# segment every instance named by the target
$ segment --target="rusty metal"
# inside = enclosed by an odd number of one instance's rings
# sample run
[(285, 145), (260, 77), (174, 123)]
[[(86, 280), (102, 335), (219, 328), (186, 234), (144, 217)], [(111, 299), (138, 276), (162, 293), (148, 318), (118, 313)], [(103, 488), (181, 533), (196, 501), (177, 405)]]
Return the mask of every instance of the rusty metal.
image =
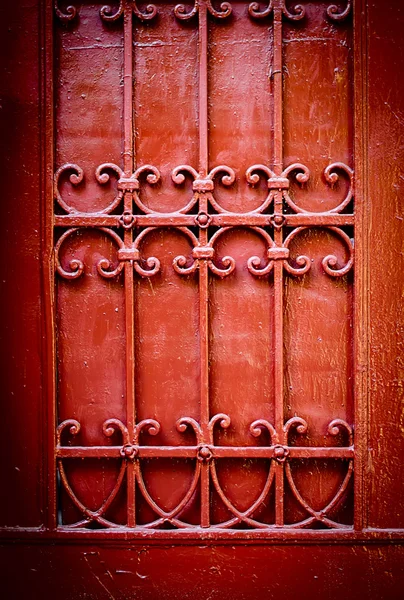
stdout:
[[(326, 434), (340, 441), (334, 446), (297, 445), (309, 429), (306, 420), (297, 415), (286, 420), (284, 405), (284, 277), (302, 277), (311, 269), (311, 258), (304, 255), (292, 256), (289, 246), (296, 237), (313, 228), (322, 228), (342, 240), (349, 257), (343, 265), (330, 253), (321, 260), (324, 273), (331, 278), (345, 277), (352, 268), (355, 257), (351, 232), (355, 222), (353, 169), (342, 162), (331, 162), (324, 171), (323, 180), (330, 189), (340, 180), (346, 183), (346, 193), (333, 209), (323, 212), (311, 212), (304, 209), (291, 193), (291, 185), (304, 187), (310, 179), (310, 168), (300, 163), (284, 164), (283, 151), (283, 19), (292, 23), (303, 20), (306, 11), (300, 4), (289, 10), (283, 0), (272, 0), (265, 9), (257, 3), (250, 4), (245, 19), (271, 19), (273, 38), (271, 76), (273, 99), (273, 165), (254, 163), (245, 172), (245, 180), (253, 191), (266, 179), (268, 193), (261, 205), (249, 212), (232, 212), (221, 205), (216, 192), (221, 185), (231, 189), (236, 180), (235, 170), (226, 164), (209, 169), (208, 86), (208, 20), (230, 18), (232, 6), (225, 1), (217, 10), (209, 0), (197, 0), (192, 9), (178, 4), (173, 11), (177, 20), (198, 20), (198, 74), (199, 164), (194, 166), (183, 164), (172, 169), (172, 181), (179, 189), (190, 177), (193, 193), (183, 208), (170, 212), (153, 211), (141, 198), (145, 186), (161, 185), (159, 165), (143, 165), (137, 168), (133, 135), (135, 128), (133, 104), (133, 29), (135, 18), (148, 21), (157, 17), (158, 9), (150, 4), (142, 13), (134, 1), (121, 0), (118, 7), (101, 7), (100, 16), (106, 24), (123, 19), (124, 66), (123, 167), (107, 161), (96, 168), (95, 177), (100, 187), (115, 180), (117, 193), (106, 208), (92, 213), (77, 210), (64, 199), (60, 189), (60, 181), (69, 181), (73, 187), (85, 184), (86, 175), (79, 165), (71, 162), (58, 166), (54, 178), (55, 217), (55, 267), (59, 278), (77, 280), (84, 272), (83, 262), (74, 258), (66, 264), (60, 258), (61, 250), (80, 229), (95, 229), (108, 237), (116, 248), (116, 262), (103, 258), (97, 262), (97, 271), (102, 278), (113, 279), (123, 274), (125, 301), (126, 355), (126, 422), (112, 416), (102, 425), (105, 437), (120, 436), (119, 445), (76, 445), (74, 441), (82, 426), (76, 419), (63, 420), (56, 429), (55, 458), (61, 485), (83, 517), (73, 524), (60, 523), (65, 528), (101, 527), (146, 530), (169, 525), (183, 532), (202, 528), (220, 531), (243, 526), (250, 537), (260, 530), (282, 530), (323, 527), (340, 530), (352, 529), (353, 523), (338, 522), (332, 515), (346, 497), (354, 469), (353, 425), (342, 419), (331, 419)], [(209, 277), (228, 278), (235, 271), (236, 261), (232, 256), (218, 257), (217, 244), (223, 234), (239, 228), (254, 231), (266, 243), (266, 262), (257, 256), (250, 256), (245, 266), (254, 278), (273, 276), (274, 310), (273, 316), (275, 368), (274, 373), (275, 415), (273, 424), (265, 416), (251, 423), (246, 439), (254, 437), (262, 441), (260, 445), (223, 446), (215, 443), (215, 429), (230, 429), (232, 416), (224, 413), (211, 414), (209, 391)], [(174, 229), (184, 235), (191, 247), (189, 255), (174, 256), (172, 267), (180, 276), (189, 276), (197, 272), (199, 295), (200, 403), (198, 420), (185, 415), (175, 423), (178, 433), (193, 432), (194, 444), (174, 446), (145, 444), (144, 439), (161, 431), (160, 423), (154, 417), (136, 422), (137, 393), (135, 389), (135, 325), (133, 317), (135, 302), (135, 276), (151, 278), (161, 271), (159, 257), (142, 255), (142, 245), (147, 237), (159, 228)], [(193, 460), (194, 472), (189, 489), (177, 505), (169, 511), (163, 509), (149, 491), (143, 473), (143, 461), (158, 458)], [(290, 466), (298, 459), (326, 459), (343, 461), (346, 473), (333, 498), (320, 510), (313, 508), (303, 497)], [(65, 463), (72, 459), (107, 459), (115, 459), (120, 465), (114, 487), (98, 509), (91, 509), (81, 501), (71, 485)], [(229, 498), (219, 481), (218, 466), (221, 459), (265, 459), (268, 463), (266, 481), (259, 495), (247, 509), (239, 510)], [(111, 521), (106, 514), (125, 482), (126, 493), (126, 519), (124, 524)], [(296, 522), (284, 522), (285, 484), (307, 516)], [(212, 489), (233, 516), (225, 521), (213, 522), (211, 512)], [(254, 516), (268, 500), (273, 490), (275, 495), (274, 522), (265, 522)], [(199, 523), (189, 523), (182, 514), (196, 494), (200, 495)], [(63, 23), (79, 19), (79, 12), (72, 5), (62, 10), (55, 1), (55, 15)], [(333, 21), (342, 21), (350, 14), (351, 5), (349, 1), (343, 11), (334, 5), (328, 6), (325, 17)], [(146, 503), (156, 517), (145, 523), (137, 523), (136, 507), (140, 501)]]

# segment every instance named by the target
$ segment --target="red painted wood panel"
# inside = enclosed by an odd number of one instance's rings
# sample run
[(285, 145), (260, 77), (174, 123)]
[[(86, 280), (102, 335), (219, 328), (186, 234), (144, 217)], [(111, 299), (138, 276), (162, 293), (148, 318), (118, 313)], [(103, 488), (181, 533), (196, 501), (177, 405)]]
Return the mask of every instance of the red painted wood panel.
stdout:
[[(3, 2), (0, 8), (2, 29), (1, 42), (3, 59), (1, 65), (1, 125), (3, 178), (1, 208), (2, 233), (0, 237), (1, 251), (3, 258), (1, 278), (1, 365), (2, 385), (1, 400), (4, 428), (1, 438), (2, 476), (7, 493), (1, 493), (0, 522), (2, 526), (36, 527), (44, 522), (41, 483), (43, 458), (42, 437), (43, 420), (41, 371), (42, 317), (41, 286), (41, 169), (40, 76), (41, 66), (38, 59), (40, 41), (38, 36), (39, 6), (31, 2), (22, 2), (15, 8)], [(26, 41), (33, 31), (31, 43), (27, 46)]]
[[(49, 598), (57, 597), (63, 600), (86, 597), (92, 600), (122, 599), (139, 596), (147, 600), (186, 600), (190, 599), (251, 600), (280, 593), (287, 600), (292, 600), (296, 597), (337, 600), (342, 596), (350, 600), (369, 598), (381, 600), (401, 600), (404, 581), (402, 567), (404, 556), (402, 547), (372, 545), (346, 546), (309, 546), (305, 545), (285, 546), (205, 546), (156, 547), (144, 545), (131, 548), (103, 547), (90, 543), (85, 545), (71, 545), (51, 547), (30, 545), (9, 547), (1, 555), (6, 575), (3, 585), (9, 598), (24, 598), (28, 589), (32, 600), (42, 599), (45, 593)], [(24, 574), (24, 578), (15, 576), (15, 567), (18, 560), (20, 572)]]
[(404, 491), (404, 467), (402, 459), (404, 445), (403, 422), (404, 417), (402, 384), (403, 332), (402, 295), (403, 291), (402, 246), (403, 237), (402, 170), (403, 151), (402, 136), (402, 117), (404, 109), (402, 94), (402, 83), (397, 72), (403, 45), (402, 36), (399, 32), (404, 18), (402, 5), (396, 1), (385, 4), (372, 1), (369, 13), (369, 170), (370, 247), (374, 250), (369, 255), (369, 309), (370, 333), (369, 362), (370, 366), (369, 395), (370, 435), (367, 467), (369, 486), (369, 505), (368, 522), (371, 527), (402, 528), (404, 523), (403, 499)]
[[(281, 1), (263, 11), (240, 2), (217, 9), (207, 1), (189, 11), (164, 3), (143, 13), (125, 2), (110, 10), (84, 5), (76, 10), (56, 7), (54, 84), (56, 96), (55, 159), (57, 418), (58, 422), (57, 465), (60, 479), (59, 526), (107, 528), (124, 524), (113, 519), (114, 507), (126, 490), (127, 527), (136, 534), (142, 527), (184, 530), (213, 527), (221, 536), (234, 527), (245, 531), (286, 527), (342, 530), (353, 525), (353, 336), (353, 226), (354, 222), (352, 132), (352, 20), (320, 4), (290, 11)], [(74, 524), (63, 516), (71, 503), (84, 518)], [(332, 58), (312, 65), (324, 44), (329, 47)], [(77, 469), (71, 458), (101, 459)], [(310, 108), (313, 118), (299, 112), (302, 105)], [(120, 140), (122, 158), (112, 155)], [(114, 470), (106, 459), (119, 459)], [(120, 22), (124, 32), (114, 35)], [(111, 115), (105, 128), (105, 110)], [(319, 89), (318, 100), (309, 96)]]
[[(332, 209), (347, 190), (346, 177), (330, 189), (318, 173), (335, 157), (351, 165), (356, 135), (359, 215), (365, 212), (366, 235), (359, 242), (359, 269), (367, 237), (369, 277), (330, 279), (320, 264), (326, 253), (336, 254), (340, 265), (348, 259), (346, 244), (325, 229), (302, 233), (290, 245), (292, 258), (304, 253), (314, 259), (305, 278), (286, 277), (283, 289), (285, 418), (299, 415), (309, 421), (309, 435), (292, 437), (292, 443), (320, 447), (336, 444), (324, 434), (331, 414), (354, 425), (358, 415), (354, 378), (367, 367), (356, 360), (358, 330), (365, 337), (369, 317), (369, 438), (365, 438), (366, 422), (356, 428), (355, 447), (365, 449), (364, 481), (365, 529), (338, 533), (344, 542), (329, 544), (333, 531), (296, 531), (291, 538), (281, 530), (245, 536), (239, 529), (229, 544), (219, 545), (198, 533), (185, 544), (170, 528), (157, 533), (166, 538), (156, 546), (146, 531), (138, 541), (126, 539), (132, 473), (129, 468), (107, 517), (121, 526), (120, 532), (26, 530), (43, 522), (52, 493), (42, 478), (50, 453), (46, 443), (46, 356), (40, 352), (48, 330), (42, 320), (48, 299), (41, 275), (40, 243), (45, 221), (42, 187), (40, 108), (39, 24), (46, 7), (15, 2), (9, 9), (3, 67), (8, 76), (3, 106), (8, 147), (4, 149), (10, 178), (5, 177), (3, 251), (6, 294), (2, 295), (4, 396), (2, 413), (7, 426), (3, 438), (1, 522), (16, 529), (2, 530), (1, 558), (5, 597), (118, 598), (139, 594), (145, 598), (253, 598), (280, 593), (285, 597), (401, 598), (403, 585), (402, 452), (400, 377), (401, 339), (400, 301), (402, 285), (400, 259), (402, 227), (399, 198), (402, 97), (399, 67), (403, 9), (395, 2), (369, 2), (369, 34), (368, 88), (364, 85), (362, 103), (369, 112), (369, 130), (352, 119), (354, 55), (350, 24), (327, 25), (317, 3), (307, 3), (307, 22), (284, 24), (284, 59), (288, 68), (284, 88), (284, 161), (308, 163), (313, 175), (306, 186), (291, 185), (292, 199), (306, 207)], [(75, 281), (58, 280), (56, 301), (58, 420), (77, 418), (82, 424), (79, 443), (106, 445), (106, 454), (121, 446), (119, 433), (107, 439), (102, 433), (102, 421), (112, 416), (127, 419), (126, 390), (136, 390), (137, 420), (156, 417), (163, 427), (155, 437), (142, 433), (139, 441), (153, 450), (165, 445), (193, 446), (193, 434), (175, 430), (175, 421), (185, 413), (199, 421), (202, 384), (199, 294), (199, 274), (181, 277), (172, 270), (172, 259), (181, 254), (190, 257), (191, 245), (185, 237), (172, 231), (158, 230), (141, 244), (141, 257), (158, 256), (162, 271), (151, 279), (134, 276), (133, 331), (124, 312), (132, 300), (124, 291), (128, 268), (115, 278), (101, 279), (95, 264), (104, 257), (117, 267), (116, 244), (107, 234), (88, 231), (73, 235), (60, 254), (64, 266), (73, 258), (84, 260), (84, 275)], [(232, 426), (215, 433), (216, 445), (265, 448), (268, 439), (248, 437), (248, 425), (264, 413), (270, 422), (275, 420), (276, 346), (273, 315), (278, 298), (273, 277), (255, 279), (246, 269), (247, 259), (255, 254), (265, 260), (265, 242), (252, 231), (237, 229), (217, 240), (217, 257), (234, 256), (236, 270), (224, 280), (209, 275), (209, 384), (211, 411), (232, 413)], [(122, 22), (101, 25), (88, 4), (78, 24), (62, 25), (64, 52), (75, 44), (73, 55), (55, 53), (57, 78), (63, 63), (75, 84), (70, 98), (67, 77), (55, 102), (58, 135), (56, 165), (76, 159), (85, 169), (85, 181), (76, 187), (62, 180), (63, 196), (86, 210), (103, 208), (115, 195), (117, 176), (102, 186), (95, 181), (94, 168), (105, 161), (121, 163), (123, 94), (115, 63), (123, 67)], [(141, 196), (155, 211), (182, 208), (192, 194), (190, 180), (181, 187), (170, 181), (170, 169), (182, 162), (198, 166), (197, 22), (177, 23), (170, 7), (158, 5), (163, 17), (144, 26), (137, 23), (134, 47), (135, 81), (144, 76), (144, 92), (135, 86), (134, 102), (142, 105), (136, 141), (139, 165), (149, 162), (161, 167), (164, 180), (156, 185), (142, 185)], [(224, 207), (241, 211), (253, 209), (266, 197), (265, 177), (256, 188), (245, 184), (242, 137), (252, 162), (274, 162), (274, 147), (262, 133), (261, 124), (274, 109), (261, 67), (270, 64), (273, 49), (272, 20), (246, 21), (245, 5), (236, 2), (231, 20), (210, 21), (209, 68), (210, 169), (221, 161), (235, 168), (237, 177), (234, 187), (217, 186), (217, 198)], [(196, 463), (194, 449), (187, 458), (142, 458), (144, 480), (153, 498), (168, 511), (181, 501), (192, 481)], [(218, 458), (217, 474), (226, 495), (240, 511), (246, 510), (265, 483), (270, 459)], [(63, 462), (80, 498), (94, 511), (108, 495), (119, 475), (120, 459), (67, 459)], [(334, 495), (344, 476), (341, 459), (290, 459), (292, 475), (308, 502), (317, 509)], [(369, 313), (364, 313), (363, 332), (354, 319), (355, 286), (365, 278), (362, 294), (369, 292)], [(352, 523), (358, 500), (350, 486), (335, 516), (343, 523)], [(284, 523), (293, 523), (308, 516), (295, 501), (286, 482)], [(185, 149), (170, 162), (153, 126), (153, 118), (159, 122), (161, 139), (175, 138)], [(200, 484), (182, 517), (192, 526), (201, 522)], [(83, 517), (61, 491), (59, 518), (69, 525)], [(272, 494), (254, 516), (267, 524), (276, 520), (276, 494)], [(211, 494), (212, 524), (231, 518), (217, 494)], [(140, 526), (156, 518), (144, 503), (135, 510)], [(134, 376), (127, 378), (129, 336), (134, 335)], [(242, 64), (252, 64), (246, 81), (226, 80), (226, 73), (243, 72)], [(307, 126), (307, 104), (314, 105), (318, 127)], [(174, 83), (174, 93), (153, 98), (168, 79)], [(220, 111), (221, 93), (228, 83), (232, 98)], [(254, 119), (242, 97), (251, 86)], [(172, 99), (171, 120), (161, 115), (166, 100)], [(184, 70), (176, 44), (190, 55)], [(160, 79), (161, 64), (176, 75)], [(22, 161), (21, 145), (30, 149)], [(27, 30), (34, 42), (26, 48)], [(225, 126), (232, 110), (236, 118)], [(307, 48), (299, 60), (299, 47)], [(343, 435), (337, 445), (347, 445)]]

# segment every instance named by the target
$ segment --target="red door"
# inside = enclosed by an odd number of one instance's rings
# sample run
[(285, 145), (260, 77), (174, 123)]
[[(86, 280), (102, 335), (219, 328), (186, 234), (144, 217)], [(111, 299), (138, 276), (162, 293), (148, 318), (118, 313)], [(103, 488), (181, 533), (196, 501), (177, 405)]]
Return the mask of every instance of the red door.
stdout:
[[(27, 102), (16, 116), (29, 115), (29, 101), (39, 109), (38, 130), (18, 120), (18, 139), (33, 145), (37, 163), (27, 169), (13, 136), (10, 160), (24, 181), (31, 171), (36, 173), (27, 203), (11, 186), (9, 194), (23, 213), (24, 232), (14, 218), (6, 230), (22, 257), (35, 258), (34, 274), (27, 263), (8, 268), (5, 332), (9, 333), (3, 365), (8, 363), (6, 416), (13, 426), (6, 444), (8, 482), (3, 513), (6, 556), (14, 566), (8, 597), (43, 596), (73, 598), (259, 598), (280, 592), (287, 597), (399, 598), (402, 587), (402, 413), (397, 314), (401, 275), (396, 263), (402, 232), (398, 201), (400, 96), (396, 68), (398, 57), (386, 40), (400, 41), (399, 6), (382, 4), (270, 1), (268, 5), (241, 2), (143, 5), (126, 0), (110, 4), (46, 2), (35, 7), (37, 22), (22, 1), (10, 17), (11, 29), (33, 22), (40, 61), (32, 48), (25, 59), (33, 71), (25, 88), (17, 92)], [(6, 63), (19, 65), (22, 49), (17, 46)], [(41, 312), (35, 325), (29, 317)]]

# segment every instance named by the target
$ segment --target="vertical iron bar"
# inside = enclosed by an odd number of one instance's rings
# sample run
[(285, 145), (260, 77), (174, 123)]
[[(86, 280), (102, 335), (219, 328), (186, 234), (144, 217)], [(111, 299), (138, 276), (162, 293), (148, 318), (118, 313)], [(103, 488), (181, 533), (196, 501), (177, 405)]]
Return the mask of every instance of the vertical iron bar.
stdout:
[(57, 465), (55, 449), (56, 439), (57, 402), (56, 389), (55, 293), (54, 262), (53, 250), (54, 244), (54, 214), (53, 191), (54, 156), (54, 139), (55, 117), (53, 108), (55, 103), (53, 82), (54, 64), (53, 48), (54, 38), (54, 29), (53, 6), (45, 0), (40, 2), (41, 18), (41, 132), (42, 188), (41, 221), (42, 225), (41, 240), (43, 253), (42, 270), (42, 278), (44, 294), (44, 304), (42, 358), (44, 366), (43, 384), (45, 392), (43, 413), (46, 417), (43, 421), (46, 425), (43, 430), (48, 441), (48, 452), (44, 452), (44, 459), (46, 470), (44, 467), (44, 495), (46, 510), (46, 522), (49, 530), (57, 528)]
[[(284, 420), (283, 375), (283, 266), (282, 261), (275, 261), (274, 270), (274, 335), (275, 355), (274, 378), (275, 400), (275, 427), (281, 444), (285, 443), (283, 430)], [(275, 0), (273, 26), (274, 37), (273, 68), (274, 124), (274, 171), (277, 176), (281, 175), (283, 168), (283, 149), (282, 88), (283, 84), (282, 63), (282, 0)], [(284, 470), (283, 463), (276, 463), (275, 495), (275, 525), (284, 526)], [(275, 190), (274, 201), (274, 215), (282, 215), (283, 210), (282, 190)], [(277, 246), (283, 246), (283, 235), (281, 229), (274, 229), (274, 240)]]
[(369, 288), (369, 278), (366, 258), (369, 254), (368, 224), (369, 212), (367, 207), (369, 195), (367, 170), (368, 124), (367, 118), (368, 96), (367, 82), (368, 72), (367, 58), (368, 54), (367, 44), (368, 26), (367, 3), (363, 0), (358, 0), (353, 7), (354, 85), (354, 161), (355, 181), (354, 206), (355, 220), (355, 257), (354, 280), (354, 372), (355, 376), (354, 397), (355, 450), (354, 461), (354, 529), (360, 531), (367, 527), (367, 513), (365, 467), (368, 443), (368, 377), (369, 351), (368, 339), (369, 325), (367, 292)]
[(207, 58), (208, 29), (207, 18), (207, 11), (206, 2), (202, 0), (199, 9), (199, 25), (198, 48), (199, 74), (199, 163), (200, 177), (203, 178), (206, 176), (208, 169), (208, 98), (207, 91), (208, 81)]
[[(208, 94), (207, 49), (208, 37), (207, 8), (204, 0), (199, 5), (198, 59), (199, 63), (199, 177), (205, 178), (208, 171)], [(207, 260), (199, 260), (199, 307), (200, 352), (201, 370), (200, 411), (201, 415), (200, 419), (204, 440), (208, 439), (208, 427), (210, 412), (209, 403), (208, 318), (208, 287), (209, 281)], [(210, 497), (209, 463), (203, 463), (201, 471), (201, 527), (210, 527)], [(208, 213), (208, 203), (206, 194), (199, 194), (199, 211)], [(199, 244), (206, 247), (208, 241), (208, 230), (200, 228), (199, 235)]]
[[(124, 167), (125, 177), (130, 177), (134, 169), (133, 122), (133, 18), (131, 2), (126, 0), (124, 10), (124, 156)], [(125, 303), (126, 358), (126, 405), (127, 425), (130, 435), (133, 436), (136, 416), (135, 406), (134, 351), (134, 284), (133, 261), (126, 261), (124, 269)], [(136, 522), (135, 513), (135, 478), (134, 465), (132, 461), (127, 461), (127, 519), (129, 527), (134, 527)], [(124, 210), (131, 213), (133, 209), (133, 194), (125, 190), (124, 197)], [(125, 229), (124, 236), (125, 247), (131, 247), (133, 242), (133, 229)]]

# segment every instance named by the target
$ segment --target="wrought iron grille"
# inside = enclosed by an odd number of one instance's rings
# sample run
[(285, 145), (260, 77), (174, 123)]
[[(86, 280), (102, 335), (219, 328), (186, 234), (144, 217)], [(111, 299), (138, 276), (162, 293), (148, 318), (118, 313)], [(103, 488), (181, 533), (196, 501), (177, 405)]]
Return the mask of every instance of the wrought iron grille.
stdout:
[[(119, 5), (101, 7), (99, 15), (106, 25), (123, 26), (123, 83), (124, 89), (123, 130), (124, 148), (122, 165), (106, 162), (98, 166), (94, 175), (99, 185), (116, 183), (116, 195), (106, 208), (92, 212), (79, 211), (63, 197), (61, 182), (77, 186), (84, 181), (84, 172), (78, 163), (70, 162), (58, 167), (54, 176), (55, 214), (55, 268), (58, 277), (73, 282), (83, 276), (84, 264), (78, 258), (64, 259), (61, 252), (79, 230), (94, 229), (111, 239), (116, 249), (116, 260), (102, 259), (96, 264), (100, 278), (123, 278), (125, 303), (126, 377), (125, 422), (113, 415), (103, 424), (106, 445), (78, 445), (76, 440), (82, 425), (74, 418), (65, 419), (57, 426), (55, 456), (59, 485), (81, 515), (81, 519), (71, 524), (60, 521), (60, 528), (117, 528), (141, 531), (162, 528), (204, 530), (244, 529), (250, 536), (259, 531), (333, 528), (350, 530), (352, 523), (339, 521), (334, 515), (351, 490), (354, 460), (353, 425), (340, 418), (330, 419), (327, 434), (335, 445), (311, 446), (303, 442), (309, 425), (300, 415), (285, 419), (284, 392), (284, 278), (303, 278), (311, 268), (311, 258), (304, 255), (292, 256), (291, 243), (306, 230), (317, 228), (328, 231), (345, 245), (348, 258), (344, 264), (331, 253), (322, 259), (324, 274), (334, 280), (345, 277), (352, 270), (354, 253), (352, 233), (355, 219), (353, 210), (354, 176), (352, 167), (340, 162), (331, 162), (323, 173), (325, 183), (331, 187), (342, 181), (345, 185), (344, 197), (333, 210), (315, 213), (305, 210), (291, 192), (292, 187), (305, 186), (310, 177), (309, 167), (299, 162), (284, 166), (283, 151), (283, 25), (285, 20), (298, 26), (304, 25), (305, 7), (297, 5), (289, 9), (283, 0), (271, 0), (266, 8), (258, 3), (246, 4), (245, 19), (266, 20), (273, 36), (273, 53), (269, 76), (273, 97), (273, 164), (252, 164), (245, 173), (245, 181), (252, 188), (265, 182), (268, 192), (260, 206), (249, 212), (233, 212), (222, 206), (215, 193), (220, 185), (232, 190), (237, 175), (230, 165), (209, 166), (208, 77), (208, 48), (209, 24), (232, 17), (232, 5), (226, 1), (216, 9), (210, 0), (197, 0), (192, 8), (180, 4), (173, 8), (176, 19), (197, 24), (198, 74), (199, 164), (175, 166), (172, 171), (172, 180), (179, 189), (191, 178), (192, 192), (186, 206), (173, 212), (159, 212), (150, 208), (141, 197), (145, 186), (155, 186), (161, 179), (159, 165), (137, 165), (134, 150), (135, 117), (133, 107), (133, 31), (137, 24), (151, 21), (158, 16), (158, 7), (150, 5), (141, 10), (134, 0), (120, 0)], [(155, 229), (175, 229), (188, 239), (191, 248), (189, 256), (176, 256), (171, 265), (179, 277), (197, 278), (199, 296), (200, 420), (185, 415), (172, 425), (181, 433), (193, 434), (193, 444), (174, 446), (148, 444), (147, 438), (159, 433), (161, 426), (155, 417), (137, 421), (134, 381), (135, 362), (134, 349), (136, 330), (133, 317), (135, 302), (135, 278), (153, 278), (160, 270), (159, 256), (144, 256), (141, 249), (145, 240)], [(209, 395), (209, 279), (231, 277), (237, 264), (232, 256), (218, 257), (217, 240), (235, 228), (253, 230), (266, 244), (266, 260), (252, 255), (244, 266), (253, 278), (260, 278), (273, 287), (274, 307), (273, 322), (275, 419), (271, 423), (265, 414), (252, 423), (245, 436), (257, 438), (259, 445), (226, 446), (217, 444), (215, 431), (232, 427), (232, 414), (212, 414)], [(191, 484), (180, 502), (170, 510), (162, 507), (149, 490), (143, 474), (143, 462), (157, 459), (188, 460), (195, 466)], [(77, 459), (113, 460), (120, 464), (115, 485), (98, 508), (89, 508), (80, 498), (70, 480), (66, 464)], [(220, 480), (217, 467), (223, 459), (263, 459), (268, 468), (263, 488), (249, 507), (241, 511), (229, 497)], [(321, 509), (313, 508), (304, 496), (295, 480), (293, 465), (317, 459), (345, 464), (345, 473), (334, 497)], [(304, 518), (292, 523), (285, 521), (284, 508), (285, 485), (305, 514)], [(73, 6), (63, 7), (55, 1), (56, 28), (80, 21), (79, 11)], [(350, 19), (351, 5), (349, 1), (344, 9), (330, 5), (323, 16), (330, 24)], [(109, 510), (123, 489), (126, 495), (124, 520), (120, 524), (109, 517)], [(220, 523), (212, 519), (211, 500), (213, 491), (232, 516)], [(258, 514), (273, 494), (273, 520), (261, 519)], [(136, 508), (141, 503), (147, 504), (153, 516), (139, 523)], [(198, 519), (190, 523), (184, 515), (192, 502), (198, 506)]]

